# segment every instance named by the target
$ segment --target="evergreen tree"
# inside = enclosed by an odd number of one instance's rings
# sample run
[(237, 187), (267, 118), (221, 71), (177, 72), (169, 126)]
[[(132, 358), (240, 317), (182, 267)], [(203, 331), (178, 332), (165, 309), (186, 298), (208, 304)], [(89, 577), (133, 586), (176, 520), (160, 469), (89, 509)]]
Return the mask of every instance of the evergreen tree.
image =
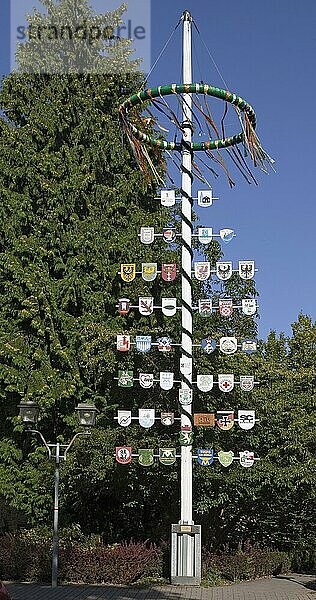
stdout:
[[(106, 531), (108, 541), (128, 536), (141, 537), (169, 535), (170, 523), (179, 520), (179, 464), (171, 471), (158, 463), (144, 471), (136, 465), (129, 469), (116, 464), (113, 456), (115, 445), (130, 445), (136, 448), (178, 445), (178, 427), (169, 429), (158, 424), (149, 432), (137, 427), (118, 428), (114, 420), (118, 408), (130, 409), (136, 415), (139, 407), (174, 411), (178, 417), (177, 388), (165, 393), (157, 386), (145, 391), (135, 382), (134, 387), (122, 391), (115, 380), (119, 369), (133, 369), (135, 378), (141, 372), (173, 371), (179, 373), (179, 352), (139, 354), (134, 347), (126, 355), (116, 351), (116, 334), (129, 333), (134, 341), (136, 334), (170, 336), (176, 344), (180, 342), (180, 312), (166, 320), (158, 310), (149, 317), (141, 315), (136, 307), (124, 318), (117, 313), (118, 298), (129, 298), (137, 307), (139, 296), (153, 296), (156, 306), (162, 297), (180, 297), (179, 249), (177, 244), (170, 247), (157, 240), (144, 248), (137, 237), (141, 226), (153, 226), (158, 233), (171, 221), (180, 229), (178, 208), (170, 215), (154, 198), (157, 194), (155, 186), (140, 173), (119, 125), (118, 106), (124, 97), (142, 86), (142, 74), (125, 66), (130, 56), (129, 43), (116, 41), (104, 58), (102, 40), (56, 45), (52, 23), (76, 28), (77, 22), (85, 22), (86, 26), (115, 27), (122, 11), (101, 17), (93, 15), (86, 0), (41, 0), (47, 15), (36, 12), (28, 19), (33, 32), (41, 30), (53, 42), (48, 53), (43, 56), (43, 39), (32, 38), (21, 47), (18, 56), (21, 71), (4, 79), (0, 100), (3, 117), (0, 123), (1, 246), (0, 373), (3, 419), (16, 415), (16, 404), (22, 399), (36, 400), (41, 408), (40, 428), (48, 440), (69, 440), (75, 428), (74, 407), (80, 401), (94, 401), (100, 410), (99, 429), (89, 440), (79, 441), (65, 464), (61, 490), (64, 523), (79, 520), (87, 531)], [(49, 468), (36, 441), (19, 437), (17, 425), (13, 443), (7, 441), (11, 431), (11, 421), (5, 421), (3, 442), (7, 458), (16, 467), (3, 493), (13, 505), (23, 510), (34, 523), (50, 519), (49, 494), (40, 492), (51, 488), (53, 464)], [(236, 312), (230, 320), (215, 314), (209, 319), (194, 316), (195, 342), (210, 334), (218, 340), (222, 335), (255, 336), (255, 321)], [(121, 263), (135, 263), (139, 272), (142, 262), (178, 263), (178, 275), (174, 284), (166, 283), (159, 277), (148, 286), (138, 274), (132, 283), (125, 283), (119, 276)], [(197, 348), (195, 358), (196, 372), (224, 372), (248, 373), (247, 357), (206, 356)], [(218, 474), (196, 468), (197, 492), (195, 501), (199, 514), (209, 513), (210, 502), (204, 500)], [(229, 295), (237, 305), (241, 298), (256, 293), (252, 282), (242, 282), (234, 275), (227, 285), (218, 286), (217, 295)], [(224, 394), (215, 389), (211, 396), (195, 391), (195, 409), (203, 411), (223, 408)], [(197, 433), (195, 445), (223, 444), (219, 432)], [(219, 245), (213, 241), (208, 248), (199, 248), (214, 267), (221, 254)], [(211, 291), (195, 282), (194, 302)], [(237, 390), (230, 404), (236, 406)]]

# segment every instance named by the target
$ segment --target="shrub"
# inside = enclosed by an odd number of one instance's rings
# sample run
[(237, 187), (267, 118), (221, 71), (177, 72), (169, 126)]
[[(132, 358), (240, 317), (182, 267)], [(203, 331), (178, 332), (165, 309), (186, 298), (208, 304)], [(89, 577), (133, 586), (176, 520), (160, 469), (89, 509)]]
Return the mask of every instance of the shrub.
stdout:
[[(59, 551), (59, 577), (61, 581), (68, 582), (130, 584), (141, 580), (162, 578), (163, 566), (163, 552), (156, 545), (143, 543), (127, 543), (108, 546), (102, 545), (97, 537), (82, 538), (77, 531), (77, 541), (67, 530), (66, 538), (61, 536)], [(40, 581), (49, 581), (51, 577), (51, 560), (52, 550), (51, 539), (45, 539), (45, 531), (39, 537), (34, 530), (3, 536), (0, 542), (0, 578), (7, 580)]]
[(202, 578), (207, 582), (213, 580), (217, 580), (236, 581), (254, 579), (260, 577), (281, 573), (288, 572), (291, 567), (290, 557), (287, 553), (273, 550), (265, 550), (257, 548), (250, 548), (244, 551), (238, 551), (234, 553), (224, 552), (220, 554), (214, 554), (204, 549), (202, 560)]

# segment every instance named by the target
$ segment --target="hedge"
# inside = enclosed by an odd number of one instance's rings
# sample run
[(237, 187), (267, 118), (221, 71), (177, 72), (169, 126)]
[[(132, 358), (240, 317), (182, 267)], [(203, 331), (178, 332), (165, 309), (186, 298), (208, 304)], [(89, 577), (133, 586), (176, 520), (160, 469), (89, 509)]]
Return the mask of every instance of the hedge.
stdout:
[[(146, 542), (134, 542), (106, 545), (96, 536), (84, 537), (77, 529), (60, 538), (59, 557), (59, 582), (98, 584), (104, 583), (129, 585), (140, 582), (158, 582), (168, 575), (170, 558), (170, 548), (165, 542), (160, 546)], [(249, 547), (242, 551), (226, 552), (216, 554), (204, 548), (202, 554), (202, 578), (206, 585), (250, 579), (291, 571), (291, 557), (285, 552)], [(0, 538), (0, 580), (49, 582), (51, 578), (51, 532), (45, 531), (28, 530), (13, 534), (6, 534)]]

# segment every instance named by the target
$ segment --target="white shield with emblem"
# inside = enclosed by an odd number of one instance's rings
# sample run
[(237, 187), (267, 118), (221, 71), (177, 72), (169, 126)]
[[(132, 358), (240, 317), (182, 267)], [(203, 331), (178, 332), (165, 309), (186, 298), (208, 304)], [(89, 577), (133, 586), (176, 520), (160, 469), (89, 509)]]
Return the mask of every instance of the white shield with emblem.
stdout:
[(130, 349), (130, 336), (128, 335), (117, 335), (117, 350), (122, 352), (129, 351)]
[(197, 374), (197, 388), (201, 391), (206, 392), (210, 391), (213, 387), (213, 379), (214, 381), (213, 375), (209, 374)]
[(198, 228), (198, 237), (199, 241), (203, 244), (209, 244), (212, 240), (213, 235), (213, 231), (212, 227), (201, 227), (203, 228)]
[(139, 297), (139, 310), (140, 314), (147, 316), (151, 315), (153, 313), (154, 299), (153, 297)]
[(234, 235), (234, 230), (227, 228), (223, 228), (225, 229), (221, 229), (219, 233), (221, 238), (223, 242), (228, 243), (232, 240), (235, 234)]
[(219, 311), (221, 315), (221, 316), (228, 317), (232, 316), (233, 312), (233, 300), (231, 299), (219, 299)]
[(192, 374), (192, 366), (193, 362), (191, 357), (187, 357), (183, 355), (182, 356), (180, 359), (180, 372), (184, 375), (188, 375)]
[(141, 386), (142, 387), (148, 389), (146, 388), (150, 388), (153, 386), (154, 376), (152, 373), (139, 373), (139, 382)]
[(126, 427), (130, 425), (131, 423), (131, 411), (127, 410), (118, 410), (118, 424), (123, 427)]
[(199, 313), (202, 317), (210, 317), (212, 313), (212, 300), (208, 298), (204, 299), (199, 299), (198, 303), (198, 307)]
[(253, 389), (254, 385), (254, 376), (244, 375), (243, 377), (241, 374), (240, 379), (240, 388), (244, 391), (250, 391)]
[(192, 404), (192, 390), (190, 389), (180, 389), (179, 392), (179, 403), (182, 405), (188, 405)]
[(160, 197), (161, 203), (161, 205), (164, 206), (169, 207), (174, 205), (176, 200), (175, 195), (175, 190), (163, 189), (162, 188)]
[(249, 467), (253, 466), (254, 462), (254, 453), (246, 450), (242, 452), (239, 452), (240, 462), (241, 466), (245, 467)]
[(255, 273), (255, 262), (252, 260), (240, 260), (239, 263), (239, 275), (241, 279), (248, 280), (253, 278)]
[(160, 372), (160, 387), (165, 390), (169, 390), (172, 389), (174, 380), (174, 373), (172, 372)]
[(176, 313), (176, 298), (163, 298), (161, 299), (162, 305), (162, 313), (166, 316), (174, 316)]
[(195, 276), (197, 280), (203, 281), (207, 280), (210, 276), (210, 262), (208, 261), (201, 262), (195, 262), (194, 266), (194, 270)]
[(232, 269), (232, 262), (230, 261), (219, 261), (217, 262), (216, 263), (216, 274), (219, 279), (224, 281), (229, 279), (232, 275), (233, 270)]
[(255, 411), (253, 410), (244, 410), (240, 409), (242, 410), (238, 410), (238, 420), (239, 426), (243, 429), (248, 430), (253, 428), (255, 424)]
[(141, 227), (140, 234), (140, 239), (143, 244), (151, 244), (154, 240), (154, 227)]
[(232, 354), (236, 352), (237, 350), (237, 339), (234, 337), (227, 336), (229, 337), (221, 337), (220, 340), (220, 351), (225, 354)]
[(155, 421), (155, 409), (139, 409), (139, 423), (142, 427), (147, 428), (149, 428), (153, 426)]
[(151, 336), (143, 336), (137, 335), (135, 338), (136, 345), (136, 349), (140, 352), (148, 352), (151, 348)]
[(250, 316), (255, 314), (257, 309), (256, 304), (256, 300), (254, 299), (242, 299), (242, 312), (246, 315)]
[(209, 190), (201, 190), (197, 192), (198, 205), (202, 207), (207, 207), (212, 205), (213, 200), (212, 193), (212, 189), (207, 189)]
[(224, 392), (231, 392), (234, 387), (234, 374), (218, 374), (218, 385), (220, 390)]

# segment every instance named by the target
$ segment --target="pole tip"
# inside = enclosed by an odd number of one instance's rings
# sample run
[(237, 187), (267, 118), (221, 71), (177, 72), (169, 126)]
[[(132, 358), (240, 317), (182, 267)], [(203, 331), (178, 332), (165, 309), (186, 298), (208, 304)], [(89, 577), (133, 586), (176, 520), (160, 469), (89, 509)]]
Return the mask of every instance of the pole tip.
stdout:
[(182, 20), (187, 21), (192, 21), (192, 17), (190, 12), (189, 10), (185, 10), (183, 13), (182, 18)]

